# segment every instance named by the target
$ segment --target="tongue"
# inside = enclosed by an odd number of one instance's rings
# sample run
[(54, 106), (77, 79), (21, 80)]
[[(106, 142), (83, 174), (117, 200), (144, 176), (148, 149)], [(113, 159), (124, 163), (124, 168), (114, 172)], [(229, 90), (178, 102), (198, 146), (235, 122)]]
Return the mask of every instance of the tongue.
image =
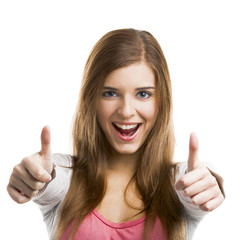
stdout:
[(135, 130), (132, 130), (127, 132), (125, 131), (118, 131), (124, 136), (130, 136), (134, 134), (135, 132)]
[(119, 128), (116, 126), (114, 127), (124, 136), (129, 136), (133, 135), (136, 131), (138, 127), (137, 125), (135, 128), (129, 129), (123, 129)]

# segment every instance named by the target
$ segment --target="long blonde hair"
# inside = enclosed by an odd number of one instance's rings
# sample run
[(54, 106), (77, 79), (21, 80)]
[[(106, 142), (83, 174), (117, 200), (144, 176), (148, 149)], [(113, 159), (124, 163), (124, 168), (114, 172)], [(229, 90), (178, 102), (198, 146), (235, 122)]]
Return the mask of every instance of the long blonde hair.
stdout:
[(142, 146), (139, 150), (140, 153), (136, 170), (130, 182), (135, 182), (141, 197), (144, 204), (144, 208), (141, 212), (145, 211), (146, 217), (144, 232), (144, 237), (147, 238), (151, 232), (151, 223), (158, 217), (161, 221), (166, 232), (169, 240), (181, 240), (185, 239), (185, 230), (183, 210), (176, 194), (174, 187), (176, 169), (176, 165), (172, 162), (175, 141), (174, 137), (172, 119), (172, 97), (170, 77), (167, 64), (164, 55), (158, 42), (149, 32), (132, 29), (121, 29), (112, 31), (104, 35), (96, 44), (90, 54), (85, 67), (79, 101), (76, 111), (73, 129), (73, 146), (74, 150), (73, 165), (73, 172), (69, 189), (60, 209), (60, 217), (57, 225), (56, 238), (57, 240), (71, 223), (73, 227), (70, 238), (72, 240), (79, 226), (85, 217), (100, 203), (104, 196), (106, 189), (106, 175), (108, 151), (110, 146), (100, 127), (97, 117), (97, 102), (100, 95), (100, 91), (107, 76), (113, 71), (131, 64), (143, 61), (153, 70), (155, 77), (158, 100), (158, 114), (157, 119), (149, 135)]

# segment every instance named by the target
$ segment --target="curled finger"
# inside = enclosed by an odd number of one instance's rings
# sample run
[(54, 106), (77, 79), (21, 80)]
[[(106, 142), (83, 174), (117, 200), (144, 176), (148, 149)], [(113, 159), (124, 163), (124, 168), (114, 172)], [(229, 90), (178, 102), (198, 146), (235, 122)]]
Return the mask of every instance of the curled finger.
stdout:
[(22, 193), (17, 189), (9, 184), (7, 187), (7, 190), (11, 198), (16, 202), (20, 204), (26, 203), (27, 202), (31, 200), (32, 199), (26, 196), (26, 195)]
[(200, 206), (199, 205), (200, 209), (202, 209), (204, 211), (208, 211), (208, 212), (212, 211), (217, 208), (217, 207), (221, 205), (221, 204), (224, 200), (224, 196), (221, 194), (215, 198), (212, 199), (205, 203)]

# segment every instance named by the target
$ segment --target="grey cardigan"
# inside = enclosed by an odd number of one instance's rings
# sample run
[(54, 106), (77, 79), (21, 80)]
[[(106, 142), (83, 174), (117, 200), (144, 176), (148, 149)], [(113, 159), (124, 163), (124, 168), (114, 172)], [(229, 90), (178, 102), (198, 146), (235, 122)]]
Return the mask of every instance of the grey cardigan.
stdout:
[[(62, 167), (65, 166), (70, 167), (72, 164), (72, 156), (65, 154), (53, 154), (53, 160), (55, 164), (55, 173), (53, 179), (32, 199), (39, 207), (42, 213), (44, 222), (46, 223), (49, 239), (54, 240), (53, 232), (58, 218), (58, 210), (68, 190), (70, 183), (72, 171), (70, 168)], [(205, 216), (207, 212), (202, 211), (199, 207), (192, 204), (190, 199), (184, 196), (181, 191), (176, 191), (180, 201), (184, 207), (184, 211), (186, 226), (186, 239), (191, 240), (196, 229), (201, 219)], [(179, 170), (175, 180), (177, 180), (184, 175), (187, 168), (187, 162), (179, 163)]]

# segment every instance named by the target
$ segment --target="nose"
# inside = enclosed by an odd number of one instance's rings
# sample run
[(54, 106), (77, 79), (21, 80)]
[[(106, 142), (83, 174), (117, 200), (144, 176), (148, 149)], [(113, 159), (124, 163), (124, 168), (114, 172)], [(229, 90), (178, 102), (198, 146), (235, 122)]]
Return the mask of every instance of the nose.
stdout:
[(126, 98), (122, 98), (119, 105), (118, 109), (118, 113), (122, 118), (126, 120), (131, 118), (131, 117), (135, 115), (136, 111), (134, 104), (134, 101), (129, 98), (125, 97)]

